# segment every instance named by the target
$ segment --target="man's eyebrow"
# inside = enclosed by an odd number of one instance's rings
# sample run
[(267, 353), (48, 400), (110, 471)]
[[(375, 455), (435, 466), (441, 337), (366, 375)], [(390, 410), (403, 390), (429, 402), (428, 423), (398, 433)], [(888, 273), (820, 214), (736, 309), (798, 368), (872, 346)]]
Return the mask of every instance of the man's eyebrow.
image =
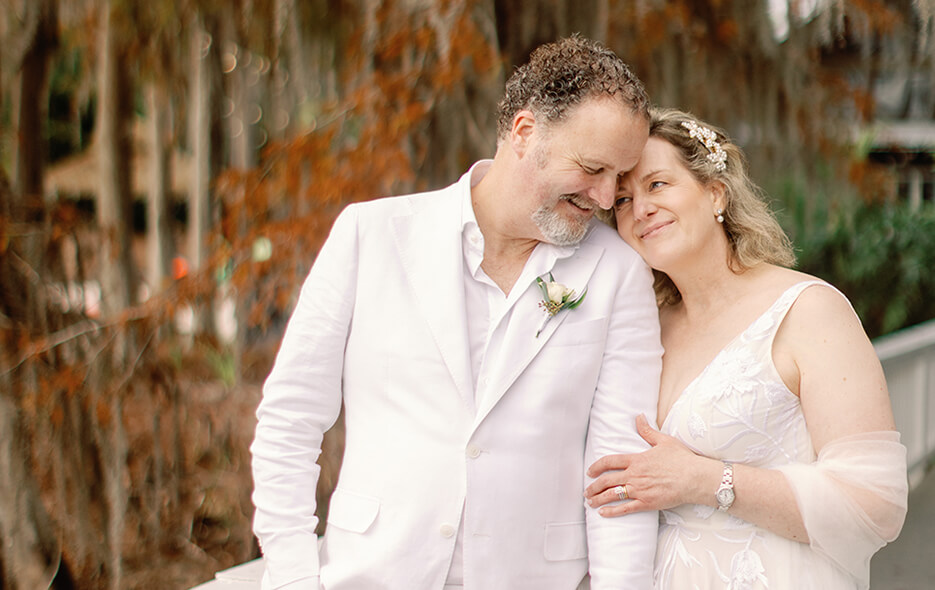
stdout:
[(579, 156), (577, 159), (579, 164), (591, 168), (600, 168), (609, 169), (612, 167), (605, 162), (595, 158), (585, 157)]

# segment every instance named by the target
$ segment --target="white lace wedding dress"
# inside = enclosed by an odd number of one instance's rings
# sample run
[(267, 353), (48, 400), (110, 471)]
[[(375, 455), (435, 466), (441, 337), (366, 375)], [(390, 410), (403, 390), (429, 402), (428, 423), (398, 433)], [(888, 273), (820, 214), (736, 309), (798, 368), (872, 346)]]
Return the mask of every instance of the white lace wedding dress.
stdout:
[[(905, 450), (898, 442), (898, 433), (870, 433), (827, 444), (833, 467), (826, 469), (827, 460), (815, 455), (798, 397), (787, 390), (772, 361), (772, 342), (782, 320), (801, 292), (814, 284), (828, 285), (819, 281), (807, 281), (788, 288), (768, 310), (725, 347), (681, 395), (669, 412), (661, 430), (681, 440), (697, 453), (727, 461), (783, 470), (796, 494), (812, 544), (793, 542), (707, 505), (685, 505), (661, 512), (654, 581), (658, 590), (702, 590), (711, 589), (830, 590), (867, 588), (870, 556), (894, 534), (872, 530), (875, 524), (855, 502), (849, 502), (839, 484), (866, 481), (869, 476), (861, 472), (866, 461), (882, 465), (882, 480), (903, 478), (882, 496), (890, 515), (901, 527), (900, 503), (905, 514)], [(844, 511), (824, 506), (830, 498), (848, 505)], [(843, 526), (840, 520), (868, 520)]]

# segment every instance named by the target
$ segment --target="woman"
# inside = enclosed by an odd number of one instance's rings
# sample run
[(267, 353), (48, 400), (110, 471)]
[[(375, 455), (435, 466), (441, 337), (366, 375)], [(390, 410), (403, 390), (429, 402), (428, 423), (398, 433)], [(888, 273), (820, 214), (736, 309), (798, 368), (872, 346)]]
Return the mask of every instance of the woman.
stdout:
[(653, 448), (641, 454), (605, 456), (588, 470), (595, 479), (585, 492), (589, 504), (607, 518), (644, 510), (661, 510), (655, 571), (656, 589), (868, 589), (870, 558), (877, 549), (897, 536), (905, 516), (907, 493), (905, 448), (898, 441), (882, 368), (852, 308), (840, 292), (816, 278), (785, 268), (794, 262), (790, 244), (746, 173), (743, 154), (724, 134), (678, 110), (655, 111), (648, 141), (637, 166), (625, 177), (613, 212), (618, 233), (653, 267), (665, 353), (658, 410), (659, 431), (641, 419), (636, 426)]

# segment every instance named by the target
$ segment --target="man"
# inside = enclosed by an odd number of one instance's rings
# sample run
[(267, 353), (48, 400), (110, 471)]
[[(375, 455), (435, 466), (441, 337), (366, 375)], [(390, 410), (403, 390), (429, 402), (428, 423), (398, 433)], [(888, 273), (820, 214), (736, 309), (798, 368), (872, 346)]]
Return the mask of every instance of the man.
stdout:
[[(592, 219), (596, 209), (612, 207), (619, 177), (635, 165), (648, 135), (647, 99), (641, 85), (619, 58), (594, 42), (574, 37), (541, 48), (508, 81), (500, 109), (496, 158), (478, 163), (455, 184), (442, 190), (348, 206), (336, 222), (307, 279), (272, 372), (265, 385), (253, 450), (255, 528), (266, 558), (263, 588), (537, 590), (574, 590), (590, 568), (592, 589), (650, 589), (658, 515), (646, 512), (621, 519), (605, 519), (583, 507), (584, 466), (602, 455), (646, 449), (634, 426), (638, 413), (654, 418), (662, 354), (650, 271), (613, 231)], [(319, 550), (315, 533), (316, 462), (323, 434), (336, 418), (344, 401), (347, 444), (338, 483), (330, 502), (327, 531)], [(551, 284), (551, 316), (536, 278), (566, 285), (574, 295)]]

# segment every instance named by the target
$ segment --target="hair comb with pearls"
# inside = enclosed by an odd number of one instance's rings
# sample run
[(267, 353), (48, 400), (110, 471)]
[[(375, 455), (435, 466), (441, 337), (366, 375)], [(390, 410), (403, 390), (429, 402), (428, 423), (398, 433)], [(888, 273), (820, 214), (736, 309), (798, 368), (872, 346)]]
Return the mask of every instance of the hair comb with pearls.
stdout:
[(713, 163), (716, 171), (721, 172), (726, 169), (726, 164), (727, 154), (723, 150), (717, 139), (716, 133), (710, 129), (699, 125), (692, 120), (682, 122), (682, 126), (689, 130), (690, 137), (697, 139), (705, 146), (708, 151), (707, 160)]

